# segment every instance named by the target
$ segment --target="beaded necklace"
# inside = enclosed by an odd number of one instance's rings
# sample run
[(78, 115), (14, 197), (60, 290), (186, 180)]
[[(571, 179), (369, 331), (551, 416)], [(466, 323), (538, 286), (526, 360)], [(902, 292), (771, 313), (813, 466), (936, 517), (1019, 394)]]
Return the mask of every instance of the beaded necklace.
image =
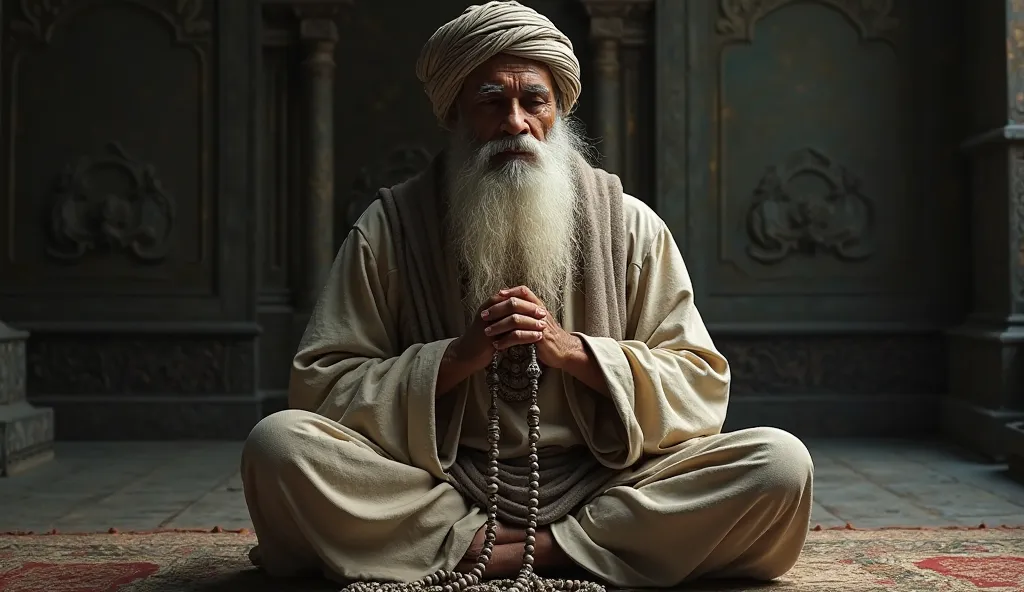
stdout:
[(525, 518), (526, 532), (522, 566), (516, 579), (486, 580), (482, 579), (492, 555), (497, 529), (497, 498), (501, 485), (498, 459), (500, 434), (498, 400), (504, 394), (499, 370), (500, 356), (496, 352), (488, 369), (487, 378), (491, 399), (488, 415), (489, 462), (487, 480), (488, 501), (484, 545), (473, 568), (466, 573), (449, 570), (440, 570), (421, 579), (409, 583), (359, 581), (348, 585), (342, 592), (605, 592), (604, 586), (590, 581), (541, 578), (533, 570), (536, 530), (538, 523), (540, 478), (537, 445), (540, 438), (540, 409), (538, 405), (538, 394), (541, 372), (535, 345), (529, 345), (529, 361), (526, 368), (529, 385), (530, 406), (527, 414), (530, 470), (529, 501)]

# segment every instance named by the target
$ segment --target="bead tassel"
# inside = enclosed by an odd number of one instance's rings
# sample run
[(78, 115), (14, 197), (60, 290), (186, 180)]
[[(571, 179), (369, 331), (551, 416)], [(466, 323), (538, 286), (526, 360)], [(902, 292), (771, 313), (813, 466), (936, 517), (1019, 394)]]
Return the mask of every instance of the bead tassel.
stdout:
[(534, 547), (539, 509), (539, 470), (537, 446), (540, 438), (540, 409), (538, 405), (538, 394), (541, 371), (535, 345), (529, 345), (529, 364), (526, 371), (529, 381), (529, 395), (530, 405), (527, 416), (530, 460), (530, 497), (527, 513), (526, 539), (520, 572), (515, 579), (483, 580), (486, 568), (492, 556), (497, 529), (497, 495), (502, 485), (498, 473), (498, 464), (500, 433), (498, 402), (501, 392), (499, 376), (499, 355), (495, 354), (489, 367), (487, 381), (490, 388), (491, 401), (488, 413), (489, 466), (488, 471), (488, 503), (484, 545), (473, 568), (467, 573), (445, 570), (441, 570), (416, 581), (405, 583), (360, 581), (346, 586), (342, 592), (605, 592), (604, 586), (590, 581), (542, 578), (534, 572)]

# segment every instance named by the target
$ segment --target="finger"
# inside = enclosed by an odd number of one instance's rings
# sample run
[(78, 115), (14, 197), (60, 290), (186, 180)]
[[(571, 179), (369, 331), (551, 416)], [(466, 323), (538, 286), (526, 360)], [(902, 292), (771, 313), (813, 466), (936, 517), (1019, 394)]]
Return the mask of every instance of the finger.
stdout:
[(542, 307), (544, 306), (543, 302), (534, 293), (528, 286), (518, 286), (517, 287), (504, 289), (499, 291), (499, 295), (507, 297), (516, 297), (524, 299), (532, 303)]
[(518, 329), (508, 332), (492, 344), (497, 351), (503, 351), (511, 347), (518, 345), (524, 345), (538, 342), (543, 340), (543, 333), (539, 332), (519, 330)]
[(547, 326), (546, 322), (531, 316), (515, 313), (510, 315), (491, 324), (484, 329), (485, 334), (489, 336), (495, 337), (516, 329), (520, 329), (530, 331), (543, 331)]
[(514, 298), (518, 300), (522, 299), (536, 306), (535, 310), (537, 319), (546, 317), (548, 313), (542, 300), (527, 286), (516, 286), (518, 287), (505, 289), (499, 292), (498, 296), (505, 296), (510, 299)]
[(505, 301), (509, 298), (503, 296), (499, 293), (492, 296), (485, 301), (478, 309), (478, 313), (480, 313), (482, 317), (485, 317), (486, 315), (485, 311), (487, 311), (495, 305)]
[(492, 322), (494, 322), (515, 313), (526, 315), (537, 318), (544, 318), (547, 314), (546, 310), (531, 302), (522, 298), (513, 296), (492, 306), (481, 313), (481, 317)]

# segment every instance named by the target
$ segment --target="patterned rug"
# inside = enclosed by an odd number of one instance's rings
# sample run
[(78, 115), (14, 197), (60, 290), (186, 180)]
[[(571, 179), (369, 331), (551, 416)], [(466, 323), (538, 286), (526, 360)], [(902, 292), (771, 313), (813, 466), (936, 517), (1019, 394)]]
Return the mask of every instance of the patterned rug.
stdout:
[[(325, 581), (276, 581), (264, 577), (250, 565), (245, 555), (256, 539), (248, 532), (226, 532), (218, 528), (210, 532), (180, 531), (141, 533), (10, 535), (0, 536), (0, 592), (154, 592), (159, 591), (244, 592), (329, 591), (338, 588)], [(693, 590), (765, 590), (845, 592), (874, 591), (896, 592), (929, 590), (964, 591), (983, 589), (994, 592), (1024, 589), (1024, 530), (1010, 528), (972, 529), (893, 529), (871, 530), (836, 529), (811, 531), (800, 563), (779, 582), (759, 585), (732, 581), (686, 587)]]

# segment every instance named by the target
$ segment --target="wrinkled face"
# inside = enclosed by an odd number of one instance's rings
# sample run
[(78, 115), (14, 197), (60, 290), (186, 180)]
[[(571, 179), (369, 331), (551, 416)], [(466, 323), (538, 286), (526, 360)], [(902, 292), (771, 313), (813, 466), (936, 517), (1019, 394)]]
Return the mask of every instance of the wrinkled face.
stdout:
[[(467, 77), (456, 103), (456, 117), (463, 119), (459, 124), (470, 132), (475, 140), (482, 143), (512, 136), (528, 134), (539, 141), (545, 141), (556, 120), (558, 112), (553, 78), (547, 66), (534, 61), (502, 54), (492, 58), (477, 68)], [(530, 158), (521, 154), (511, 152), (495, 155), (499, 159)]]

